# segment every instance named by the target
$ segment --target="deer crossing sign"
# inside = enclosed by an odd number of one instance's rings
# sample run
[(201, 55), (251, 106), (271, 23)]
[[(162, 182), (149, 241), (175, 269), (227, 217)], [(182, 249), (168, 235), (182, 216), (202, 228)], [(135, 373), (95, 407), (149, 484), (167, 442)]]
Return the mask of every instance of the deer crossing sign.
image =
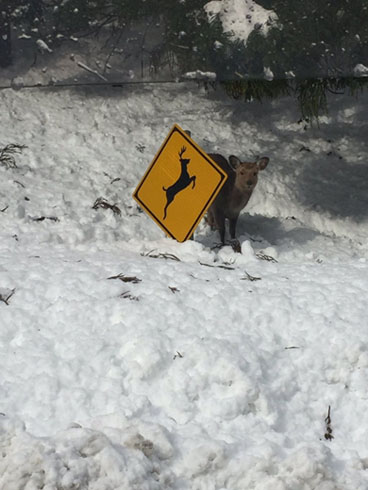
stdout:
[(152, 219), (164, 230), (166, 234), (180, 242), (184, 241), (190, 238), (199, 222), (226, 181), (227, 175), (178, 125), (174, 125), (134, 192), (133, 197)]

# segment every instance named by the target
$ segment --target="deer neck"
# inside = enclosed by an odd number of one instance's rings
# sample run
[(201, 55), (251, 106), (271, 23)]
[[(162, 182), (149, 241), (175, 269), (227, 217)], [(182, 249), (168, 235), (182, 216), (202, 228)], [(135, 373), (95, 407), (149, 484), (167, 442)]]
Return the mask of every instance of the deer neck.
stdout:
[(240, 210), (247, 204), (251, 196), (252, 192), (253, 191), (245, 191), (237, 186), (235, 182), (233, 189), (233, 190), (231, 199), (233, 207)]

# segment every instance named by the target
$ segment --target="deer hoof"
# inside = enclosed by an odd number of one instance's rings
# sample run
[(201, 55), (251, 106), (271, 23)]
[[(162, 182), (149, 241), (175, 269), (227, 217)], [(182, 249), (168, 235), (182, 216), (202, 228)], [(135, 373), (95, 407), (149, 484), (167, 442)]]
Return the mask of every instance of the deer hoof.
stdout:
[(239, 253), (241, 253), (241, 245), (238, 239), (232, 239), (230, 242), (230, 244), (234, 252)]

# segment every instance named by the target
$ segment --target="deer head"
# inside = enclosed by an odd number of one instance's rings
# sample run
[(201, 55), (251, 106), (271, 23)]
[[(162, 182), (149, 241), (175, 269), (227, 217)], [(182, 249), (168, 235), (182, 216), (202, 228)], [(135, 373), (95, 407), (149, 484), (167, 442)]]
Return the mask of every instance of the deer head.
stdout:
[(236, 174), (235, 185), (237, 188), (245, 192), (252, 193), (257, 184), (258, 180), (258, 171), (263, 170), (267, 167), (269, 161), (269, 157), (264, 157), (260, 159), (255, 162), (241, 162), (238, 157), (232, 155), (229, 157), (229, 161)]

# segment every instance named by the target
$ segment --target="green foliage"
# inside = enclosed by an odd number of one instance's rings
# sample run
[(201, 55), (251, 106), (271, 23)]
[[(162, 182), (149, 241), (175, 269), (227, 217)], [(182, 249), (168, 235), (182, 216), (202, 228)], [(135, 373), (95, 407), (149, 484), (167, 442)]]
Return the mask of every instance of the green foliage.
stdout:
[[(351, 75), (356, 64), (367, 59), (368, 51), (368, 0), (329, 0), (325, 2), (318, 0), (309, 0), (305, 2), (297, 2), (289, 0), (273, 0), (272, 7), (278, 17), (278, 21), (270, 30), (266, 38), (256, 32), (252, 33), (247, 44), (247, 56), (251, 73), (256, 76), (261, 65), (269, 67), (277, 78), (284, 78), (288, 72), (293, 72), (296, 77), (339, 77)], [(254, 66), (255, 59), (259, 66)], [(260, 5), (265, 3), (260, 0)]]
[(241, 99), (248, 101), (256, 100), (261, 101), (266, 98), (274, 98), (285, 95), (290, 95), (291, 91), (291, 88), (287, 80), (277, 80), (269, 81), (261, 79), (245, 79), (235, 81), (229, 80), (221, 82), (227, 94), (236, 99)]
[(222, 84), (227, 94), (231, 97), (247, 101), (256, 100), (261, 101), (267, 98), (273, 99), (285, 95), (289, 95), (293, 96), (297, 99), (302, 117), (305, 119), (316, 120), (322, 115), (328, 113), (327, 93), (337, 94), (348, 93), (353, 96), (356, 96), (364, 90), (368, 88), (368, 77), (357, 78), (355, 77), (345, 77), (343, 78), (314, 78), (289, 80), (285, 79), (268, 81), (260, 79), (247, 79), (235, 81), (224, 81)]
[(309, 79), (305, 80), (297, 81), (295, 88), (296, 99), (298, 100), (302, 116), (304, 118), (316, 119), (321, 115), (327, 113), (327, 91), (329, 87), (329, 79)]
[[(182, 72), (188, 70), (210, 70), (216, 66), (217, 70), (226, 71), (226, 59), (237, 54), (236, 43), (232, 44), (228, 35), (224, 33), (221, 22), (216, 18), (210, 20), (203, 8), (209, 0), (189, 0), (174, 2), (170, 0), (147, 0), (143, 1), (131, 0), (111, 0), (108, 4), (103, 0), (96, 0), (90, 9), (88, 15), (93, 25), (98, 28), (102, 27), (109, 28), (119, 31), (130, 25), (141, 25), (142, 33), (142, 41), (152, 26), (161, 26), (162, 32), (162, 41), (157, 45), (151, 47), (151, 52), (159, 55), (154, 59), (159, 67), (163, 58), (170, 58), (174, 60), (173, 64)], [(68, 4), (74, 2), (86, 2), (86, 0), (70, 0)]]
[(167, 20), (165, 32), (165, 42), (167, 49), (173, 53), (182, 72), (195, 70), (225, 72), (227, 71), (227, 59), (229, 51), (229, 38), (223, 31), (221, 22), (216, 18), (210, 21), (203, 10), (194, 9), (186, 15), (181, 15), (177, 12)]
[(359, 93), (368, 88), (368, 78), (344, 77), (342, 78), (333, 78), (298, 80), (294, 85), (294, 92), (300, 107), (301, 113), (304, 118), (315, 119), (328, 112), (327, 97), (328, 93), (337, 94), (348, 93), (356, 97)]
[(0, 67), (5, 67), (11, 65), (12, 56), (11, 35), (11, 31), (10, 10), (3, 0), (0, 0)]
[(89, 22), (91, 17), (93, 18), (93, 9), (88, 1), (84, 0), (69, 0), (66, 2), (59, 2), (59, 4), (55, 6), (52, 12), (52, 19), (55, 33), (60, 34), (72, 34), (83, 31), (88, 30), (90, 26)]
[(36, 36), (42, 23), (43, 11), (44, 6), (42, 0), (11, 0), (0, 0), (0, 67), (8, 67), (12, 62), (12, 42), (13, 30), (16, 35), (25, 34), (32, 38)]
[[(73, 34), (86, 36), (103, 31), (108, 34), (106, 44), (111, 49), (110, 56), (128, 27), (140, 28), (140, 39), (137, 43), (158, 72), (163, 66), (170, 67), (172, 75), (177, 76), (189, 71), (214, 71), (228, 94), (236, 99), (249, 100), (261, 100), (288, 94), (297, 97), (303, 117), (317, 117), (327, 111), (327, 93), (349, 90), (355, 94), (367, 86), (367, 78), (353, 78), (354, 67), (368, 59), (368, 0), (311, 0), (300, 2), (293, 0), (256, 0), (258, 4), (275, 12), (277, 17), (266, 35), (256, 28), (245, 43), (226, 34), (218, 17), (209, 18), (204, 8), (209, 0), (11, 0), (0, 0), (0, 66), (8, 66), (11, 61), (12, 51), (10, 27), (16, 35), (25, 34), (35, 40), (40, 38), (52, 44), (62, 34), (69, 36)], [(158, 28), (159, 35), (150, 45), (149, 34), (151, 28)], [(265, 69), (270, 69), (275, 77), (272, 81), (265, 80)]]
[[(266, 36), (256, 30), (252, 32), (242, 53), (242, 62), (237, 58), (233, 59), (228, 74), (234, 73), (231, 81), (225, 81), (225, 89), (230, 96), (246, 100), (272, 98), (288, 93), (296, 97), (298, 101), (302, 117), (313, 119), (325, 114), (328, 110), (327, 93), (339, 93), (348, 91), (355, 95), (368, 86), (368, 77), (354, 78), (354, 67), (368, 59), (368, 0), (337, 0), (297, 2), (290, 0), (257, 0), (257, 3), (268, 9), (272, 9), (277, 15), (278, 20), (271, 28)], [(264, 80), (265, 67), (272, 71), (274, 78), (271, 82)], [(241, 79), (233, 81), (236, 75)]]

